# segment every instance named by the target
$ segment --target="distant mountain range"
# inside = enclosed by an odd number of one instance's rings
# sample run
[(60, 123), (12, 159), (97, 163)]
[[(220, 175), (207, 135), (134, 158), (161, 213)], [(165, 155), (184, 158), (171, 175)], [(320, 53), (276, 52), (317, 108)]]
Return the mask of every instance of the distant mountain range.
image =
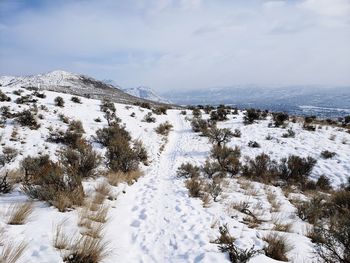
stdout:
[(256, 107), (254, 108), (268, 109), (274, 111), (283, 111), (300, 115), (306, 115), (315, 114), (324, 117), (338, 117), (350, 114), (350, 87), (326, 87), (316, 86), (298, 87), (300, 86), (275, 88), (254, 86), (237, 86), (233, 87), (215, 88), (210, 89), (178, 91), (174, 90), (161, 94), (166, 98), (171, 98), (174, 103), (182, 105), (187, 105), (208, 104), (212, 105), (227, 104), (234, 105), (241, 108)]

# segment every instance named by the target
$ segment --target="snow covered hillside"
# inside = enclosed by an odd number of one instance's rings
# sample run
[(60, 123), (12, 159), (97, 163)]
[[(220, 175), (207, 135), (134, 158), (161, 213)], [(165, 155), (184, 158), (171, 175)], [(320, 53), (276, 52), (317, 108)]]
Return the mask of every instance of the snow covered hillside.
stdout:
[[(309, 263), (321, 260), (311, 232), (319, 222), (328, 222), (331, 212), (321, 216), (321, 210), (328, 211), (339, 193), (344, 194), (345, 190), (339, 190), (342, 185), (346, 185), (350, 176), (350, 136), (348, 127), (309, 120), (304, 123), (300, 118), (285, 120), (278, 128), (270, 114), (245, 125), (247, 112), (225, 109), (224, 118), (213, 125), (219, 111), (212, 110), (215, 114), (196, 109), (158, 109), (116, 103), (51, 91), (20, 87), (56, 85), (70, 86), (81, 76), (55, 72), (44, 77), (13, 78), (1, 77), (0, 114), (0, 262), (34, 262), (38, 263), (81, 262), (161, 262), (234, 262), (233, 258), (238, 255), (242, 258), (241, 262), (268, 263), (284, 261)], [(318, 198), (320, 206), (310, 205), (306, 214), (305, 206)], [(341, 255), (348, 249), (336, 243)], [(52, 162), (42, 158), (32, 159), (47, 154)], [(219, 132), (227, 132), (227, 137), (222, 137)], [(291, 167), (294, 159), (299, 167)], [(5, 187), (5, 180), (13, 186)], [(314, 216), (313, 206), (319, 212)], [(298, 179), (290, 178), (295, 173)], [(143, 151), (147, 150), (147, 159)]]
[(169, 104), (172, 103), (168, 100), (156, 94), (157, 93), (150, 88), (141, 86), (141, 87), (125, 89), (123, 89), (123, 91), (133, 96), (148, 100), (165, 103)]
[(60, 70), (57, 70), (43, 74), (27, 76), (0, 76), (0, 86), (15, 88), (28, 87), (33, 87), (45, 90), (49, 90), (59, 92), (68, 93), (80, 96), (87, 96), (91, 98), (100, 99), (107, 98), (115, 102), (131, 104), (138, 103), (149, 102), (138, 97), (132, 96), (119, 89), (119, 87), (112, 86), (101, 81), (99, 81), (87, 76), (68, 72)]

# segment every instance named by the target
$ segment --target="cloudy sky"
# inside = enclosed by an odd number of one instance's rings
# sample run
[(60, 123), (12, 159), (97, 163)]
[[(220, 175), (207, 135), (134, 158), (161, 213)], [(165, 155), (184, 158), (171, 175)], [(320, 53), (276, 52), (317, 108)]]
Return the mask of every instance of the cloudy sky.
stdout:
[(90, 75), (99, 79), (113, 79), (124, 88), (145, 85), (160, 91), (176, 89), (203, 88), (244, 84), (271, 85), (350, 85), (350, 0), (286, 0), (282, 1), (250, 0), (102, 0), (95, 1), (82, 0), (0, 0), (0, 75), (11, 75), (34, 74), (59, 69)]

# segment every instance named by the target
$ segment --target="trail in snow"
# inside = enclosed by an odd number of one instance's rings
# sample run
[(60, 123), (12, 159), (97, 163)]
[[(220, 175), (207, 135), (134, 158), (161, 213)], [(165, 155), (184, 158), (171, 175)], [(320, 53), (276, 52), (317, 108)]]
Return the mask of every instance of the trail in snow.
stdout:
[[(173, 130), (169, 135), (169, 140), (163, 153), (155, 160), (143, 179), (138, 182), (138, 189), (134, 189), (136, 195), (134, 200), (128, 200), (129, 206), (131, 206), (130, 216), (124, 218), (131, 218), (130, 226), (131, 230), (131, 241), (129, 238), (130, 245), (128, 254), (121, 253), (120, 257), (125, 259), (129, 262), (213, 262), (220, 260), (221, 263), (224, 259), (223, 254), (217, 252), (215, 245), (211, 244), (208, 235), (214, 215), (209, 214), (203, 207), (200, 200), (189, 198), (187, 190), (183, 185), (183, 181), (176, 177), (176, 171), (178, 166), (183, 162), (187, 155), (185, 150), (191, 142), (190, 133), (189, 129), (185, 129), (185, 122), (178, 113), (174, 117)], [(122, 231), (129, 231), (126, 228)]]

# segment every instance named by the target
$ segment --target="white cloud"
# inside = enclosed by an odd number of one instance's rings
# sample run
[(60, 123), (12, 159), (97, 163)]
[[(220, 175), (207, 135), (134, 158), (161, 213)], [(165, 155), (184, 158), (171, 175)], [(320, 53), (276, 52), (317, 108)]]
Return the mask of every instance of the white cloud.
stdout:
[(2, 36), (0, 40), (0, 73), (17, 74), (35, 73), (60, 68), (88, 74), (101, 78), (115, 79), (119, 84), (128, 87), (144, 84), (157, 89), (169, 89), (194, 88), (251, 83), (262, 84), (350, 84), (350, 53), (348, 45), (350, 41), (350, 26), (342, 21), (346, 19), (338, 10), (338, 15), (323, 15), (307, 7), (311, 0), (295, 1), (213, 1), (137, 0), (123, 1), (102, 0), (98, 1), (76, 1), (56, 2), (55, 6), (32, 11), (13, 13), (10, 21), (0, 19), (0, 32)]
[(316, 13), (320, 15), (331, 16), (350, 16), (350, 0), (306, 0), (300, 4), (301, 7)]

